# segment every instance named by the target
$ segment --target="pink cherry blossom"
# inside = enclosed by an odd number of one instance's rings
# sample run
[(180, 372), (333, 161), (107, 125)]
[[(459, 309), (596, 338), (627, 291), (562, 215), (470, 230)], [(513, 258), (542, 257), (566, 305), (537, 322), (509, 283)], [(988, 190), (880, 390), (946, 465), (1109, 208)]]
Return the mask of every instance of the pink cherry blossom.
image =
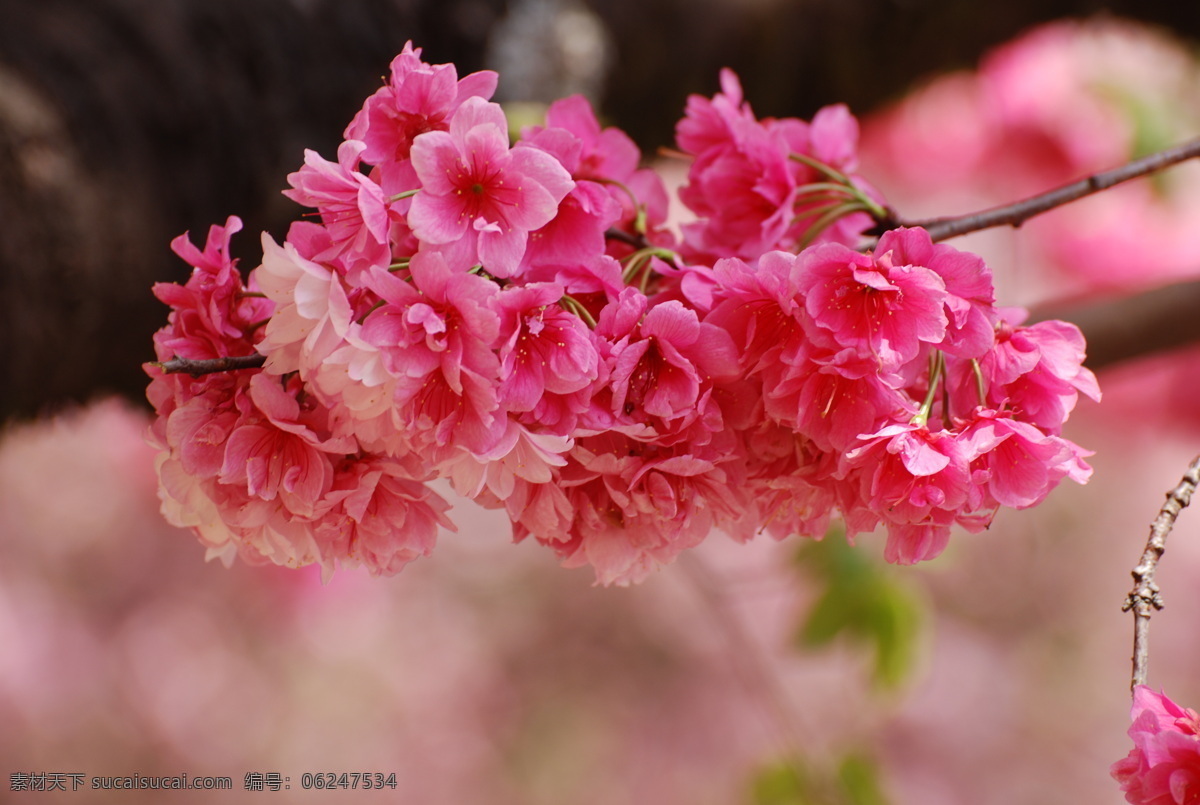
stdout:
[[(693, 157), (686, 186), (679, 191), (680, 199), (702, 220), (683, 225), (686, 256), (697, 259), (736, 256), (751, 260), (771, 249), (797, 249), (814, 240), (851, 244), (872, 220), (858, 209), (847, 209), (831, 220), (823, 217), (850, 199), (878, 199), (878, 193), (855, 178), (846, 176), (855, 168), (858, 124), (843, 105), (821, 109), (811, 124), (794, 118), (757, 120), (743, 99), (740, 84), (732, 71), (724, 70), (721, 75), (722, 91), (711, 100), (696, 96), (689, 98), (685, 116), (675, 128), (680, 149)], [(829, 179), (805, 161), (815, 161), (840, 174), (844, 192), (803, 193), (805, 186)]]
[(573, 515), (569, 522), (553, 519), (540, 521), (569, 527), (566, 533), (533, 532), (537, 539), (555, 550), (567, 568), (589, 564), (595, 569), (598, 583), (623, 585), (639, 581), (659, 566), (673, 560), (682, 550), (700, 543), (714, 526), (737, 521), (745, 505), (722, 465), (728, 456), (706, 458), (690, 453), (644, 446), (612, 432), (576, 444), (559, 476)]
[(361, 155), (366, 146), (361, 141), (347, 140), (338, 148), (338, 163), (330, 163), (311, 150), (305, 150), (305, 167), (287, 177), (293, 189), (283, 191), (286, 196), (303, 205), (317, 208), (331, 238), (332, 246), (328, 253), (319, 255), (320, 260), (348, 254), (354, 263), (386, 264), (389, 254), (390, 202), (382, 187), (358, 170)]
[(557, 304), (564, 294), (562, 286), (552, 283), (536, 283), (504, 290), (497, 302), (504, 341), (498, 352), (501, 363), (499, 393), (506, 409), (513, 412), (533, 411), (547, 394), (566, 395), (583, 390), (599, 377), (599, 355), (592, 333), (577, 316), (566, 312)]
[(392, 64), (391, 78), (352, 121), (334, 164), (308, 151), (286, 195), (319, 211), (278, 243), (264, 234), (262, 262), (244, 283), (227, 251), (237, 218), (211, 230), (203, 252), (181, 237), (172, 247), (194, 267), (186, 286), (155, 286), (172, 313), (154, 340), (158, 359), (264, 356), (264, 368), (191, 376), (148, 364), (163, 515), (195, 533), (213, 557), (333, 570), (358, 564), (374, 574), (392, 574), (434, 548), (448, 505), (425, 485), (437, 479), (485, 507), (505, 510), (518, 540), (530, 537), (554, 551), (567, 566), (592, 566), (599, 584), (634, 583), (719, 529), (740, 542), (759, 534), (820, 536), (839, 515), (850, 535), (886, 526), (885, 559), (906, 564), (936, 557), (957, 527), (979, 531), (1002, 505), (1021, 509), (1039, 503), (1063, 478), (1086, 482), (1088, 453), (1059, 434), (1080, 393), (1099, 397), (1078, 329), (1057, 321), (1020, 327), (1022, 312), (997, 310), (991, 272), (979, 257), (937, 243), (919, 227), (885, 232), (871, 254), (852, 249), (871, 212), (880, 217), (879, 195), (856, 175), (858, 124), (845, 106), (825, 107), (810, 121), (755, 118), (733, 73), (724, 70), (716, 97), (690, 99), (676, 135), (692, 161), (681, 198), (700, 219), (683, 226), (683, 241), (666, 229), (667, 199), (661, 177), (637, 167), (640, 153), (627, 134), (601, 125), (585, 99), (565, 98), (511, 148), (504, 111), (488, 101), (496, 76), (484, 72), (459, 80), (454, 65), (427, 65), (410, 43)]
[(1195, 805), (1200, 802), (1200, 718), (1194, 710), (1182, 708), (1164, 694), (1155, 692), (1145, 685), (1138, 685), (1134, 691), (1131, 715), (1133, 722), (1128, 732), (1135, 746), (1126, 757), (1112, 764), (1110, 771), (1131, 805)]
[(231, 215), (225, 226), (211, 226), (203, 253), (197, 249), (184, 233), (172, 242), (172, 249), (194, 269), (186, 284), (157, 283), (153, 289), (156, 296), (173, 309), (168, 326), (154, 337), (160, 361), (176, 356), (197, 359), (248, 354), (249, 333), (257, 323), (270, 315), (273, 305), (270, 301), (244, 295), (247, 289), (229, 252), (230, 238), (243, 227), (240, 218)]
[(971, 479), (969, 465), (972, 458), (964, 444), (947, 431), (932, 431), (919, 424), (895, 424), (863, 437), (862, 445), (846, 453), (840, 473), (857, 482), (860, 505), (871, 517), (883, 520), (889, 527), (889, 537), (885, 555), (888, 561), (904, 564), (935, 558), (944, 548), (955, 514), (969, 502)]
[(366, 146), (361, 157), (370, 164), (386, 168), (408, 159), (413, 140), (421, 134), (430, 131), (446, 131), (453, 114), (464, 101), (472, 97), (491, 99), (499, 77), (492, 70), (473, 73), (459, 80), (454, 64), (428, 65), (421, 60), (421, 50), (408, 42), (391, 63), (391, 73), (388, 83), (369, 97), (345, 132), (346, 140), (362, 140)]
[(413, 142), (411, 161), (423, 187), (414, 199), (407, 219), (417, 237), (434, 245), (460, 244), (494, 276), (509, 277), (516, 273), (526, 249), (529, 233), (545, 225), (556, 216), (558, 205), (574, 185), (568, 173), (549, 153), (525, 145), (509, 149), (505, 115), (498, 105), (471, 97), (460, 107), (451, 120), (449, 132), (426, 132)]
[(563, 199), (554, 218), (544, 226), (530, 234), (524, 259), (525, 264), (520, 273), (525, 274), (530, 265), (545, 265), (558, 266), (585, 263), (605, 251), (606, 231), (620, 220), (622, 209), (620, 202), (603, 186), (591, 181), (577, 181), (571, 191)]
[(333, 471), (330, 454), (354, 452), (358, 446), (350, 439), (328, 440), (312, 427), (325, 425), (313, 422), (324, 410), (303, 411), (294, 394), (285, 391), (273, 378), (261, 373), (250, 379), (248, 396), (254, 407), (229, 435), (219, 478), (222, 484), (244, 486), (248, 495), (269, 501), (279, 497), (289, 511), (305, 516), (312, 516), (318, 501), (332, 487)]
[(704, 382), (709, 377), (732, 377), (736, 372), (736, 353), (727, 333), (719, 328), (700, 322), (694, 312), (683, 307), (679, 302), (670, 301), (650, 309), (641, 320), (636, 337), (631, 331), (617, 341), (611, 352), (613, 413), (640, 414), (668, 422), (695, 415)]
[(1083, 366), (1085, 343), (1077, 326), (1061, 321), (1042, 321), (1029, 326), (1012, 326), (1006, 322), (998, 329), (996, 348), (981, 358), (980, 365), (987, 384), (989, 401), (995, 405), (1008, 405), (1021, 412), (1021, 417), (1050, 433), (1058, 433), (1081, 393), (1095, 400), (1100, 400), (1100, 391), (1094, 374)]
[(353, 313), (340, 275), (326, 266), (303, 258), (292, 243), (286, 241), (281, 247), (265, 232), (262, 237), (263, 262), (253, 273), (263, 293), (277, 305), (256, 349), (268, 357), (264, 368), (275, 375), (298, 371), (305, 379), (343, 343), (352, 320)]
[(344, 566), (364, 564), (373, 575), (393, 575), (414, 559), (430, 554), (435, 544), (439, 527), (454, 529), (445, 514), (450, 505), (394, 459), (369, 458), (362, 460), (347, 460), (337, 467), (325, 501), (332, 506), (313, 526), (314, 535), (321, 546), (324, 565), (331, 570), (335, 561)]
[(925, 229), (914, 227), (891, 230), (881, 237), (875, 249), (876, 255), (888, 255), (893, 264), (922, 266), (937, 274), (944, 282), (947, 330), (945, 339), (939, 343), (939, 349), (951, 355), (968, 358), (976, 358), (982, 355), (994, 342), (993, 330), (998, 318), (994, 308), (995, 298), (991, 271), (979, 256), (942, 244), (934, 244)]
[(734, 132), (735, 139), (717, 149), (697, 154), (688, 175), (688, 183), (680, 192), (680, 199), (703, 220), (683, 226), (685, 241), (697, 255), (734, 256), (752, 258), (769, 249), (784, 247), (783, 238), (793, 222), (796, 182), (786, 142), (757, 121), (739, 121)]
[(805, 250), (798, 259), (798, 290), (806, 296), (806, 307), (818, 333), (828, 333), (834, 344), (855, 349), (859, 355), (873, 357), (882, 370), (893, 370), (917, 357), (923, 343), (940, 343), (945, 336), (947, 323), (945, 283), (938, 274), (925, 266), (897, 263), (890, 252), (863, 255), (839, 244), (823, 244)]
[(753, 122), (755, 118), (748, 103), (744, 102), (744, 95), (738, 76), (726, 67), (720, 71), (719, 78), (721, 89), (711, 100), (699, 95), (690, 95), (687, 99), (684, 116), (676, 126), (676, 138), (681, 149), (686, 153), (700, 154), (724, 147), (736, 139), (736, 131), (743, 123)]
[(384, 366), (394, 379), (396, 415), (431, 443), (441, 446), (456, 444), (480, 454), (489, 450), (503, 434), (505, 428), (496, 389), (500, 363), (494, 350), (499, 336), (499, 317), (493, 308), (500, 288), (483, 277), (452, 269), (440, 252), (421, 252), (411, 260), (411, 284), (385, 271), (373, 273), (369, 281), (385, 303), (363, 321), (362, 338), (380, 351)]

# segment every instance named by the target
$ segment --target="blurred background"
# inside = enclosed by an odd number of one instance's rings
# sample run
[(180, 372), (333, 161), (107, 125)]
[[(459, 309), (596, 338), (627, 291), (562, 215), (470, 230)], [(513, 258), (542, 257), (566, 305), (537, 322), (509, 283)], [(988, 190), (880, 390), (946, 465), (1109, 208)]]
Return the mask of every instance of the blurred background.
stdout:
[[(1169, 2), (968, 3), (955, 0), (510, 0), (0, 0), (0, 420), (0, 802), (14, 773), (230, 775), (237, 798), (327, 802), (328, 793), (299, 791), (303, 772), (395, 771), (396, 791), (344, 793), (341, 800), (425, 803), (1064, 803), (1121, 801), (1106, 767), (1127, 752), (1129, 619), (1119, 611), (1151, 519), (1197, 449), (1200, 354), (1182, 347), (1111, 365), (1100, 375), (1105, 401), (1081, 405), (1065, 435), (1096, 452), (1090, 485), (1060, 489), (1035, 511), (1005, 511), (984, 535), (957, 534), (945, 556), (917, 568), (880, 567), (881, 539), (846, 552), (836, 540), (733, 545), (719, 535), (633, 589), (594, 589), (588, 570), (564, 571), (537, 545), (510, 546), (507, 522), (464, 505), (452, 514), (460, 530), (393, 580), (342, 572), (324, 586), (313, 573), (203, 563), (201, 545), (159, 518), (141, 368), (167, 310), (148, 293), (151, 283), (187, 277), (168, 241), (241, 215), (243, 269), (254, 267), (258, 229), (281, 237), (299, 210), (278, 193), (308, 147), (332, 157), (345, 126), (409, 38), (433, 61), (501, 72), (498, 101), (543, 103), (581, 91), (656, 160), (691, 92), (713, 94), (721, 66), (735, 68), (758, 115), (810, 117), (823, 103), (847, 102), (863, 123), (862, 171), (906, 217), (959, 213), (1021, 197), (1200, 134), (1200, 5)], [(1005, 305), (1116, 298), (1200, 275), (1200, 175), (1187, 165), (1008, 230), (955, 241), (987, 258)], [(1151, 682), (1185, 705), (1200, 703), (1192, 613), (1200, 608), (1200, 517), (1183, 514), (1159, 577), (1169, 608), (1154, 619)], [(247, 771), (290, 776), (288, 793), (241, 792)], [(130, 801), (135, 798), (81, 790), (64, 801)]]

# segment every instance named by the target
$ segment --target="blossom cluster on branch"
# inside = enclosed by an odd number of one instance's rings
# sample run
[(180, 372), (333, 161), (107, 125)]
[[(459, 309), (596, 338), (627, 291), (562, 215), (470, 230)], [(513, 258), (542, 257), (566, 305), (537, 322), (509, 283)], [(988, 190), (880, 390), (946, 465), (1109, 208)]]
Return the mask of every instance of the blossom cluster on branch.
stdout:
[[(891, 219), (878, 193), (856, 173), (857, 122), (842, 105), (823, 109), (810, 121), (756, 118), (729, 70), (714, 98), (692, 97), (677, 128), (677, 145), (691, 165), (679, 198), (697, 217), (677, 234), (667, 227), (668, 191), (624, 132), (602, 126), (580, 96), (557, 102), (513, 143), (504, 111), (489, 100), (498, 77), (487, 71), (459, 78), (453, 65), (429, 65), (410, 44), (393, 62), (390, 78), (350, 123), (335, 163), (309, 151), (285, 194), (316, 213), (294, 223), (282, 245), (263, 234), (263, 260), (244, 281), (228, 252), (238, 219), (213, 227), (203, 251), (181, 236), (172, 247), (194, 270), (186, 286), (159, 284), (154, 291), (173, 311), (155, 340), (158, 362), (147, 364), (164, 513), (172, 523), (194, 529), (213, 557), (290, 565), (361, 566), (386, 575), (432, 550), (449, 505), (426, 484), (444, 477), (458, 493), (508, 513), (516, 540), (532, 538), (554, 550), (567, 566), (592, 565), (601, 584), (634, 582), (718, 529), (741, 541), (757, 534), (823, 536), (833, 515), (841, 515), (850, 536), (887, 526), (887, 559), (910, 564), (940, 554), (954, 525), (984, 529), (1001, 505), (1022, 508), (1039, 503), (1062, 478), (1087, 481), (1086, 452), (1060, 434), (1079, 394), (1100, 397), (1077, 327), (1054, 321), (1024, 326), (1024, 311), (996, 307), (990, 271), (978, 257), (935, 242), (919, 227), (885, 232), (870, 253), (854, 249), (866, 231)], [(168, 371), (173, 363), (257, 354), (262, 365), (208, 374)]]

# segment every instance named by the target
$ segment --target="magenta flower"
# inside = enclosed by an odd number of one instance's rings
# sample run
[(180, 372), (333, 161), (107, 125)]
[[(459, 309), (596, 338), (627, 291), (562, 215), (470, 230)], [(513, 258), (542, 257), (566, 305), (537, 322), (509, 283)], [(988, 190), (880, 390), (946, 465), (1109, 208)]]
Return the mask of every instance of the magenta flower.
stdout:
[(974, 482), (984, 484), (993, 499), (999, 504), (1019, 509), (1037, 505), (1065, 476), (1084, 484), (1090, 476), (1091, 468), (1082, 460), (1088, 453), (1065, 439), (1044, 433), (1032, 424), (980, 410), (977, 421), (969, 428), (965, 436), (971, 445), (970, 453), (975, 457), (972, 467), (987, 470)]
[(314, 412), (303, 410), (295, 395), (299, 390), (285, 391), (275, 379), (260, 372), (250, 379), (248, 396), (255, 406), (229, 435), (219, 479), (222, 484), (245, 487), (246, 494), (268, 501), (278, 498), (289, 511), (306, 517), (312, 516), (319, 500), (331, 487), (333, 476), (331, 454), (356, 452), (357, 444), (351, 439), (325, 439), (317, 428), (323, 429), (324, 422), (314, 422)]
[(813, 336), (823, 333), (837, 346), (854, 348), (861, 356), (872, 356), (882, 370), (893, 370), (917, 357), (923, 343), (938, 344), (945, 337), (947, 325), (945, 284), (941, 277), (929, 268), (917, 265), (897, 264), (889, 253), (865, 255), (838, 244), (823, 244), (806, 250), (799, 257), (799, 291), (805, 295), (807, 310), (816, 326)]
[(996, 406), (1007, 405), (1020, 412), (1020, 418), (1030, 422), (1047, 432), (1057, 434), (1082, 393), (1098, 402), (1101, 394), (1094, 374), (1083, 365), (1085, 344), (1082, 334), (1075, 325), (1060, 321), (1044, 321), (1028, 326), (1012, 326), (1006, 320), (998, 330), (996, 347), (981, 358), (980, 365), (987, 383), (989, 403)]
[(889, 255), (892, 264), (923, 266), (937, 274), (943, 281), (946, 292), (944, 300), (947, 318), (946, 338), (938, 346), (943, 352), (965, 358), (978, 358), (994, 343), (993, 331), (998, 318), (994, 308), (995, 299), (991, 271), (980, 257), (943, 244), (934, 244), (927, 231), (919, 227), (890, 230), (881, 237), (875, 251), (876, 255)]
[(701, 428), (721, 427), (719, 413), (711, 399), (713, 379), (732, 379), (738, 372), (736, 348), (728, 333), (719, 327), (699, 321), (696, 313), (673, 299), (646, 310), (647, 299), (632, 288), (627, 288), (617, 302), (606, 307), (601, 316), (597, 330), (600, 336), (611, 339), (606, 357), (610, 370), (611, 414), (619, 419), (651, 425), (661, 438), (698, 422)]
[(690, 257), (740, 257), (751, 260), (771, 249), (794, 250), (814, 239), (849, 244), (870, 224), (870, 217), (860, 211), (846, 210), (833, 222), (821, 218), (847, 199), (879, 196), (856, 179), (842, 192), (810, 187), (814, 183), (825, 183), (828, 178), (802, 160), (814, 160), (844, 174), (855, 169), (858, 125), (845, 106), (826, 107), (818, 112), (811, 124), (794, 118), (758, 120), (745, 102), (738, 79), (729, 69), (721, 72), (722, 91), (710, 100), (696, 95), (689, 98), (685, 116), (675, 128), (680, 149), (693, 157), (687, 184), (679, 192), (680, 200), (703, 220), (682, 226)]
[(231, 215), (225, 225), (210, 227), (204, 251), (200, 251), (189, 241), (186, 233), (173, 240), (171, 245), (176, 254), (194, 268), (187, 284), (158, 283), (152, 288), (155, 296), (173, 308), (168, 326), (158, 332), (154, 339), (159, 359), (166, 360), (176, 355), (196, 359), (248, 354), (252, 351), (247, 333), (253, 325), (270, 315), (274, 304), (268, 300), (244, 296), (246, 289), (236, 265), (229, 252), (231, 236), (242, 228), (241, 219)]
[[(562, 495), (568, 505), (559, 510), (552, 494), (540, 502), (537, 518), (521, 514), (517, 537), (530, 533), (556, 551), (567, 568), (591, 564), (599, 583), (625, 585), (640, 580), (658, 566), (670, 562), (683, 550), (701, 543), (713, 527), (729, 527), (745, 509), (736, 484), (726, 470), (730, 458), (714, 450), (707, 456), (681, 450), (660, 450), (611, 432), (578, 442), (559, 476)], [(562, 528), (549, 532), (536, 530), (538, 525)]]
[(501, 362), (499, 393), (504, 408), (513, 412), (534, 411), (546, 393), (565, 395), (580, 391), (595, 381), (599, 374), (599, 356), (593, 335), (577, 316), (566, 312), (557, 304), (563, 295), (562, 286), (551, 283), (537, 283), (506, 289), (499, 298), (497, 306), (501, 316), (504, 339), (498, 354)]
[(685, 115), (676, 126), (677, 142), (683, 151), (696, 155), (731, 144), (737, 138), (735, 133), (745, 122), (754, 122), (755, 118), (749, 104), (745, 102), (742, 88), (738, 77), (732, 70), (725, 68), (720, 71), (719, 78), (721, 89), (711, 100), (699, 95), (690, 95), (686, 101)]
[(346, 140), (363, 140), (366, 146), (362, 156), (367, 163), (386, 169), (408, 159), (413, 140), (423, 132), (448, 130), (450, 117), (466, 99), (472, 97), (490, 99), (496, 87), (498, 75), (491, 71), (479, 71), (458, 80), (456, 67), (452, 64), (428, 65), (421, 60), (421, 50), (408, 42), (391, 63), (391, 76), (388, 83), (369, 97), (345, 132)]
[(529, 233), (543, 226), (555, 217), (559, 203), (575, 185), (566, 170), (550, 154), (527, 145), (509, 149), (505, 115), (498, 105), (471, 97), (461, 106), (451, 120), (449, 132), (427, 132), (413, 142), (411, 161), (423, 187), (414, 199), (407, 220), (418, 238), (431, 244), (446, 246), (463, 243), (472, 263), (478, 260), (494, 276), (509, 277), (516, 273), (526, 249)]
[(411, 260), (411, 284), (383, 270), (370, 276), (372, 287), (386, 303), (364, 320), (362, 335), (365, 342), (381, 350), (384, 368), (396, 379), (394, 402), (397, 416), (416, 434), (438, 445), (456, 444), (479, 454), (488, 451), (502, 436), (506, 427), (496, 391), (500, 363), (494, 351), (499, 333), (499, 315), (493, 310), (499, 287), (483, 277), (452, 269), (440, 252), (421, 252)]
[(1163, 694), (1155, 692), (1144, 684), (1135, 688), (1131, 713), (1133, 723), (1128, 732), (1135, 745), (1128, 755), (1111, 766), (1110, 772), (1120, 785), (1127, 801), (1133, 805), (1195, 805), (1200, 802), (1200, 718), (1194, 710), (1182, 708)]
[(923, 426), (892, 424), (864, 438), (861, 446), (845, 454), (842, 473), (858, 484), (857, 492), (862, 509), (873, 518), (881, 519), (889, 525), (889, 538), (884, 557), (891, 562), (909, 564), (936, 557), (945, 546), (949, 526), (957, 513), (969, 504), (971, 479), (969, 465), (971, 459), (964, 444), (947, 431), (931, 431)]

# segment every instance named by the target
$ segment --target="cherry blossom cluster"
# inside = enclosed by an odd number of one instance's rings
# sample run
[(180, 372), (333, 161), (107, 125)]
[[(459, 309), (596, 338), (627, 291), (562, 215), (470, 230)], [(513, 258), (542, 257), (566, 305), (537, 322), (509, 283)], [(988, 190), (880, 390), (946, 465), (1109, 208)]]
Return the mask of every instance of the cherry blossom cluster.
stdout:
[(1112, 765), (1111, 773), (1125, 793), (1126, 801), (1135, 805), (1193, 805), (1200, 802), (1200, 718), (1195, 710), (1180, 707), (1168, 697), (1140, 684), (1134, 691), (1132, 713), (1133, 723), (1127, 731), (1135, 746), (1127, 756)]
[[(457, 493), (508, 513), (516, 540), (531, 538), (553, 549), (567, 566), (592, 565), (601, 584), (634, 582), (718, 529), (741, 541), (759, 533), (821, 537), (838, 514), (851, 536), (886, 525), (888, 560), (908, 564), (940, 554), (954, 525), (983, 529), (1001, 506), (1036, 505), (1062, 479), (1087, 480), (1086, 453), (1060, 433), (1080, 393), (1099, 398), (1077, 328), (1059, 321), (1023, 325), (1023, 311), (996, 308), (990, 272), (978, 257), (932, 241), (922, 228), (887, 231), (870, 252), (856, 248), (865, 231), (888, 218), (878, 193), (856, 174), (857, 123), (844, 106), (824, 108), (810, 121), (756, 118), (729, 70), (715, 98), (692, 97), (677, 128), (678, 148), (691, 163), (679, 198), (696, 216), (677, 233), (667, 226), (668, 191), (625, 133), (601, 126), (586, 100), (574, 96), (551, 105), (544, 121), (511, 140), (504, 110), (489, 100), (498, 78), (488, 71), (459, 78), (453, 64), (429, 65), (411, 44), (393, 62), (390, 77), (350, 123), (334, 163), (310, 151), (284, 194), (316, 212), (293, 224), (282, 245), (264, 233), (262, 261), (244, 281), (228, 251), (238, 219), (212, 229), (203, 252), (182, 236), (172, 247), (194, 270), (186, 286), (159, 284), (154, 291), (173, 311), (155, 340), (158, 362), (148, 366), (163, 509), (170, 522), (194, 529), (213, 557), (290, 565), (353, 566), (388, 575), (432, 549), (449, 505), (427, 483), (445, 478)], [(208, 374), (167, 371), (171, 361), (258, 355), (258, 366)]]

